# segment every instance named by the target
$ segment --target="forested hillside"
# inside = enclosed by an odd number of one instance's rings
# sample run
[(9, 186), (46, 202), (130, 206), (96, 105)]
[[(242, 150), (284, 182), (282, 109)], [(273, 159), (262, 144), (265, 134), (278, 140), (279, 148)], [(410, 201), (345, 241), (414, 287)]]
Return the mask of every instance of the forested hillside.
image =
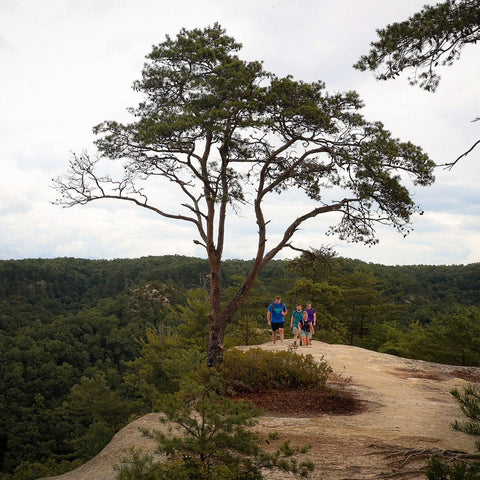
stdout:
[[(37, 259), (0, 261), (0, 479), (27, 480), (69, 469), (98, 453), (116, 431), (134, 417), (155, 409), (155, 391), (171, 389), (172, 378), (169, 373), (173, 360), (188, 361), (189, 355), (203, 355), (208, 335), (208, 264), (206, 260), (179, 256), (163, 256), (129, 260)], [(461, 266), (405, 266), (389, 267), (340, 258), (318, 259), (302, 256), (293, 261), (273, 261), (261, 275), (256, 287), (229, 328), (227, 348), (232, 345), (262, 343), (269, 340), (270, 334), (266, 328), (265, 311), (275, 295), (281, 294), (290, 311), (295, 303), (311, 300), (318, 313), (318, 326), (313, 340), (351, 344), (407, 357), (461, 365), (480, 365), (480, 264)], [(250, 261), (232, 260), (224, 263), (222, 288), (233, 289), (249, 267)]]

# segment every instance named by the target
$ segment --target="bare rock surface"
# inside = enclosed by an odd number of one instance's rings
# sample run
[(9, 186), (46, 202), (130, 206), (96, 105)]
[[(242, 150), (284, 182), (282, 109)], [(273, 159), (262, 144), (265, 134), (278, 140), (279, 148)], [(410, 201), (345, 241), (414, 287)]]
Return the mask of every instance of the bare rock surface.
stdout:
[[(432, 452), (456, 451), (474, 454), (474, 439), (468, 435), (451, 430), (451, 423), (456, 419), (462, 419), (460, 408), (450, 392), (455, 387), (461, 388), (469, 383), (480, 383), (480, 368), (458, 367), (405, 359), (346, 345), (333, 345), (315, 341), (312, 346), (297, 349), (298, 353), (309, 354), (318, 359), (324, 358), (333, 368), (332, 382), (339, 384), (339, 388), (352, 394), (362, 407), (358, 412), (342, 415), (322, 414), (310, 417), (279, 415), (261, 417), (257, 429), (264, 434), (276, 432), (282, 440), (291, 439), (293, 446), (312, 445), (305, 458), (315, 462), (315, 469), (310, 478), (323, 480), (404, 478), (413, 479), (426, 478), (421, 470)], [(113, 480), (116, 476), (114, 465), (120, 463), (122, 457), (128, 456), (130, 447), (140, 448), (146, 453), (154, 453), (155, 443), (141, 434), (139, 428), (160, 429), (159, 414), (152, 413), (133, 422), (117, 433), (110, 443), (94, 458), (74, 471), (48, 479), (65, 480)], [(259, 347), (269, 350), (282, 350), (290, 347), (288, 339), (283, 345), (267, 343)], [(280, 473), (267, 473), (267, 479), (293, 478)]]

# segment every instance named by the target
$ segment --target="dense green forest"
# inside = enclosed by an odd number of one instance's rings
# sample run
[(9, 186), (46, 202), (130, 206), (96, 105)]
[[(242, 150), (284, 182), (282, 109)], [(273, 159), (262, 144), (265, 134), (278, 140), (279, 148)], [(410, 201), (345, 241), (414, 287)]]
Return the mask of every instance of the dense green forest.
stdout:
[[(133, 418), (155, 409), (155, 391), (172, 389), (171, 368), (179, 369), (188, 359), (205, 351), (208, 334), (208, 261), (178, 255), (127, 260), (39, 259), (0, 261), (0, 479), (28, 480), (70, 469), (92, 457), (109, 441), (115, 432)], [(290, 311), (296, 302), (312, 301), (318, 313), (318, 327), (313, 340), (351, 344), (401, 356), (451, 364), (480, 366), (480, 264), (453, 266), (386, 266), (339, 258), (312, 258), (305, 255), (291, 261), (272, 261), (261, 275), (254, 290), (229, 327), (227, 348), (232, 345), (263, 343), (271, 338), (265, 319), (266, 307), (280, 293)], [(250, 261), (230, 260), (223, 265), (223, 289), (234, 289), (249, 267)]]

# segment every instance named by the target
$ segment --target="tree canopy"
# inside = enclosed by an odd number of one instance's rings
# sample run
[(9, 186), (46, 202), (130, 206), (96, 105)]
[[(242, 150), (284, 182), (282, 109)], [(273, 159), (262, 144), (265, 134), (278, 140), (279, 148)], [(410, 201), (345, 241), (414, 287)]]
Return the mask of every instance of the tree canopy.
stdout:
[(438, 72), (438, 67), (451, 65), (460, 58), (461, 51), (465, 45), (474, 44), (480, 39), (480, 0), (448, 0), (432, 6), (424, 6), (421, 11), (416, 13), (405, 21), (393, 23), (382, 29), (377, 30), (378, 41), (371, 43), (371, 49), (368, 54), (361, 57), (355, 65), (357, 69), (375, 71), (376, 79), (383, 80), (395, 78), (404, 70), (414, 71), (409, 80), (412, 85), (418, 85), (428, 91), (435, 91), (441, 78)]
[[(449, 66), (459, 59), (463, 48), (469, 44), (476, 44), (480, 39), (480, 0), (447, 0), (432, 6), (424, 6), (421, 11), (416, 13), (405, 21), (393, 23), (382, 29), (377, 29), (378, 40), (371, 43), (371, 49), (369, 53), (361, 57), (354, 67), (362, 71), (370, 70), (375, 72), (375, 77), (379, 80), (395, 79), (404, 71), (412, 72), (408, 79), (412, 85), (418, 85), (425, 90), (433, 92), (437, 89), (441, 78), (438, 72), (439, 67)], [(451, 166), (469, 153), (480, 143), (479, 139), (465, 152), (446, 166)], [(476, 117), (473, 121), (479, 121), (480, 117)]]
[[(142, 78), (134, 83), (134, 89), (143, 95), (144, 100), (129, 111), (135, 119), (129, 124), (107, 121), (96, 127), (98, 155), (73, 155), (68, 173), (53, 180), (61, 195), (57, 203), (63, 206), (81, 205), (101, 199), (123, 200), (154, 212), (163, 217), (189, 223), (196, 228), (197, 236), (193, 241), (204, 247), (210, 266), (211, 325), (208, 362), (211, 366), (221, 362), (225, 331), (233, 316), (250, 291), (259, 273), (283, 248), (291, 247), (294, 234), (304, 222), (325, 213), (337, 212), (339, 221), (328, 230), (344, 240), (376, 244), (375, 228), (379, 223), (391, 225), (403, 234), (408, 233), (412, 214), (420, 211), (405, 184), (407, 177), (416, 185), (426, 186), (432, 183), (434, 164), (419, 146), (397, 140), (378, 122), (369, 122), (360, 114), (363, 104), (355, 91), (329, 94), (321, 81), (309, 83), (295, 80), (290, 76), (281, 78), (264, 70), (261, 62), (240, 60), (238, 53), (242, 46), (227, 34), (219, 24), (203, 29), (183, 30), (173, 39), (167, 36), (166, 40), (153, 48), (143, 69)], [(250, 208), (258, 228), (256, 251), (252, 267), (235, 293), (228, 299), (221, 295), (220, 272), (226, 238), (226, 217), (240, 210)], [(274, 240), (268, 230), (270, 220), (265, 213), (264, 202), (289, 189), (294, 189), (305, 201), (305, 209), (285, 227), (279, 239)], [(100, 165), (103, 159), (119, 161), (123, 166), (121, 179), (103, 173)], [(169, 211), (162, 193), (167, 185), (177, 193), (178, 205)]]

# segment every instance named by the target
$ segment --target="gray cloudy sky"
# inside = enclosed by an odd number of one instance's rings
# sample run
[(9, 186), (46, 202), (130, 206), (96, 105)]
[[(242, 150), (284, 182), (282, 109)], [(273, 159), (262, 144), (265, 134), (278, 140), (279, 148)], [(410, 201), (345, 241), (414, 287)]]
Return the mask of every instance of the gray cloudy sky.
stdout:
[[(459, 63), (443, 71), (441, 86), (434, 95), (408, 85), (405, 76), (393, 82), (377, 83), (371, 74), (355, 71), (352, 66), (375, 38), (375, 29), (406, 18), (433, 0), (305, 0), (297, 3), (290, 0), (175, 0), (0, 0), (0, 142), (0, 259), (72, 257), (89, 258), (131, 258), (149, 255), (175, 254), (204, 256), (203, 251), (191, 241), (196, 233), (188, 226), (170, 222), (136, 208), (104, 202), (64, 210), (51, 204), (57, 194), (51, 187), (51, 178), (65, 172), (72, 151), (94, 153), (92, 127), (104, 120), (128, 120), (126, 109), (139, 101), (130, 86), (139, 78), (145, 55), (168, 34), (174, 36), (182, 28), (206, 27), (217, 21), (244, 46), (241, 57), (250, 60), (263, 60), (265, 68), (281, 76), (289, 74), (303, 81), (323, 80), (330, 91), (356, 90), (366, 104), (364, 114), (368, 120), (381, 120), (394, 136), (420, 145), (438, 164), (454, 160), (480, 137), (480, 122), (471, 122), (480, 115), (478, 92), (480, 47), (466, 47)], [(298, 247), (330, 245), (342, 256), (383, 264), (466, 264), (480, 261), (479, 147), (452, 171), (439, 170), (433, 187), (414, 189), (416, 199), (426, 213), (413, 219), (414, 230), (406, 239), (389, 228), (378, 229), (379, 244), (374, 247), (347, 244), (323, 235), (331, 219), (311, 220), (296, 237)], [(246, 209), (243, 217), (230, 221), (225, 258), (252, 258), (255, 246), (255, 231)], [(273, 235), (278, 234), (285, 219), (301, 210), (298, 201), (288, 196), (269, 207)], [(293, 256), (289, 250), (278, 258)]]

